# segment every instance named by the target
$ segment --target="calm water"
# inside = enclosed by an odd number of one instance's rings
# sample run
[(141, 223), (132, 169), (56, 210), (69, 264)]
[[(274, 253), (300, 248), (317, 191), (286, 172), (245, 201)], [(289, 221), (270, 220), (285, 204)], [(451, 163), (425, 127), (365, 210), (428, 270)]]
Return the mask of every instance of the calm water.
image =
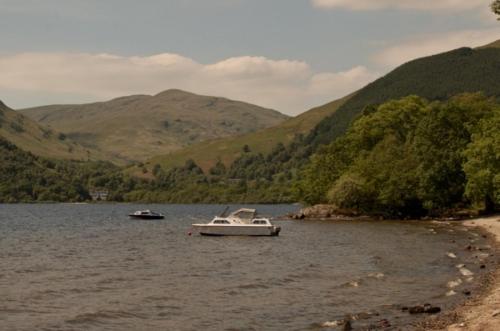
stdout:
[[(207, 221), (222, 210), (223, 206), (191, 205), (85, 205), (56, 204), (52, 205), (0, 205), (0, 330), (316, 330), (324, 322), (341, 318), (347, 313), (378, 312), (380, 316), (355, 322), (354, 326), (366, 325), (386, 317), (394, 324), (413, 322), (396, 306), (429, 302), (442, 306), (452, 304), (445, 295), (447, 282), (460, 277), (455, 264), (470, 261), (463, 248), (470, 237), (479, 237), (458, 227), (437, 226), (430, 223), (308, 222), (274, 221), (283, 228), (279, 237), (216, 237), (188, 236), (191, 223)], [(166, 213), (166, 219), (158, 221), (129, 220), (126, 213), (145, 208)], [(298, 206), (258, 206), (262, 214), (275, 217), (296, 210)], [(470, 271), (478, 272), (477, 265), (467, 264)], [(448, 258), (445, 252), (455, 252), (457, 259)]]

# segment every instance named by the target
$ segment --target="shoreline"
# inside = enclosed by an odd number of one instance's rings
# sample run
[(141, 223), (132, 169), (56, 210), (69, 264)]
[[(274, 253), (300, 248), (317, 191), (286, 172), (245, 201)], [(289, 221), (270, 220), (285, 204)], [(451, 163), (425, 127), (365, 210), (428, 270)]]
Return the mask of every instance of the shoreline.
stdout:
[[(437, 315), (433, 315), (413, 324), (412, 330), (421, 331), (500, 331), (500, 213), (495, 215), (479, 216), (448, 217), (420, 220), (426, 222), (430, 222), (454, 224), (473, 229), (487, 237), (491, 250), (485, 264), (489, 270), (482, 275), (477, 277), (474, 281), (478, 285), (471, 296), (455, 306)], [(333, 213), (325, 206), (317, 206), (304, 213), (304, 209), (294, 215), (288, 215), (293, 220), (301, 222), (316, 221), (369, 221), (378, 222), (379, 218), (362, 215), (341, 215)], [(405, 220), (394, 220), (404, 222)]]
[(432, 331), (456, 331), (460, 330), (475, 331), (493, 331), (500, 330), (500, 266), (497, 254), (500, 250), (500, 215), (470, 219), (465, 221), (461, 221), (464, 226), (471, 228), (477, 228), (490, 234), (495, 245), (492, 258), (494, 262), (495, 269), (490, 272), (482, 279), (483, 284), (479, 294), (469, 299), (454, 309), (434, 319), (428, 319), (422, 323), (421, 330)]

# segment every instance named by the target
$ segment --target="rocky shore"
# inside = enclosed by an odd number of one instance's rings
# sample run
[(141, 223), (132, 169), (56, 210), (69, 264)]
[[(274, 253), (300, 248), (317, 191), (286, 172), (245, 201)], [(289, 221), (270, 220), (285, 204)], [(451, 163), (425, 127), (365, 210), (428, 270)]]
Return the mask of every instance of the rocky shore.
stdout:
[[(473, 294), (463, 292), (469, 299), (451, 311), (440, 312), (437, 307), (431, 307), (433, 316), (425, 320), (415, 328), (420, 331), (500, 331), (500, 258), (495, 252), (500, 252), (500, 215), (457, 221), (468, 215), (456, 215), (445, 220), (455, 220), (470, 228), (477, 228), (487, 233), (494, 239), (492, 245), (496, 244), (496, 248), (490, 255), (494, 260), (493, 264), (497, 268), (478, 280), (480, 291)], [(364, 215), (348, 210), (340, 210), (330, 205), (316, 205), (311, 207), (303, 208), (296, 214), (288, 215), (290, 219), (301, 220), (337, 220), (341, 221), (352, 220), (376, 220), (377, 218)], [(322, 327), (330, 327), (334, 324), (344, 330), (352, 330), (350, 319), (324, 323)], [(425, 306), (405, 307), (409, 313), (427, 313)], [(477, 251), (481, 255), (482, 248), (470, 245), (464, 248), (471, 251)], [(379, 325), (378, 329), (384, 329), (390, 326)], [(464, 272), (469, 271), (465, 268)]]
[[(297, 220), (378, 220), (387, 219), (382, 215), (368, 215), (360, 213), (355, 210), (338, 208), (333, 205), (325, 204), (319, 204), (300, 209), (297, 213), (290, 214), (286, 215), (287, 218)], [(451, 210), (447, 213), (441, 215), (436, 219), (449, 221), (467, 220), (478, 217), (477, 212), (469, 210)], [(425, 217), (421, 220), (435, 220), (435, 217)], [(388, 218), (389, 220), (394, 218)], [(404, 218), (402, 217), (398, 219)]]
[(372, 217), (360, 214), (355, 211), (349, 210), (342, 210), (335, 207), (331, 205), (323, 204), (322, 204), (312, 206), (303, 208), (297, 213), (288, 215), (289, 218), (297, 220), (366, 220), (373, 219)]
[[(494, 331), (500, 330), (500, 269), (493, 271), (485, 281), (484, 293), (476, 297), (471, 299), (453, 311), (434, 321), (429, 321), (425, 330), (430, 331)], [(470, 227), (479, 227), (491, 233), (495, 238), (498, 245), (500, 246), (500, 215), (485, 218), (481, 218), (465, 221), (464, 225)]]

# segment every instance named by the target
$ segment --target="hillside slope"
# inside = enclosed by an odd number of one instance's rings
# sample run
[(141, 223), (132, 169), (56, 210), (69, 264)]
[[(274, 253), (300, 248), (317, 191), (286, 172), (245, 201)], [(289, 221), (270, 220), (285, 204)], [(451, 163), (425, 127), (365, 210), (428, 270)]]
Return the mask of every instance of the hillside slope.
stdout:
[[(286, 144), (290, 143), (298, 134), (307, 135), (314, 126), (324, 118), (333, 113), (350, 97), (350, 96), (310, 110), (296, 117), (291, 118), (276, 126), (264, 129), (248, 134), (235, 137), (213, 140), (193, 145), (167, 155), (156, 156), (146, 162), (146, 168), (151, 169), (154, 165), (159, 164), (165, 169), (183, 165), (187, 160), (192, 159), (206, 172), (220, 159), (227, 167), (229, 165), (242, 154), (243, 148), (246, 144), (251, 152), (267, 154), (279, 143)], [(141, 172), (136, 168), (132, 168), (131, 172), (139, 176)]]
[(368, 85), (359, 91), (332, 115), (322, 120), (307, 139), (307, 143), (315, 146), (328, 143), (345, 132), (351, 122), (368, 106), (378, 105), (390, 99), (396, 99), (410, 95), (417, 95), (432, 100), (443, 100), (458, 94), (468, 92), (482, 92), (488, 96), (500, 97), (500, 49), (492, 47), (478, 49), (462, 48), (436, 55), (415, 60), (405, 64), (399, 67), (385, 76)]
[(56, 105), (19, 110), (24, 114), (43, 124), (62, 132), (79, 143), (91, 147), (96, 147), (109, 154), (116, 154), (131, 161), (148, 159), (152, 156), (171, 152), (192, 144), (207, 140), (243, 134), (276, 125), (286, 120), (287, 116), (276, 111), (241, 102), (216, 97), (202, 96), (178, 90), (168, 90), (154, 96), (138, 95), (118, 98), (111, 101), (80, 105)]
[[(106, 158), (102, 153), (94, 149), (86, 148), (68, 139), (65, 135), (44, 127), (27, 117), (11, 109), (0, 101), (0, 136), (25, 151), (28, 151), (36, 155), (45, 157), (72, 160), (100, 160)], [(107, 158), (119, 163), (119, 160), (112, 157), (106, 157)]]

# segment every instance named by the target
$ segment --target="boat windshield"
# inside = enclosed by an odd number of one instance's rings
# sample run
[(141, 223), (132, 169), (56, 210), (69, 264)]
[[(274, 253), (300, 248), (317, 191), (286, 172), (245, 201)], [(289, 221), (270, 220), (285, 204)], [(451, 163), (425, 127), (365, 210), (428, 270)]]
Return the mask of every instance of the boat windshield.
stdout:
[(255, 210), (247, 209), (242, 209), (237, 211), (232, 215), (235, 217), (239, 218), (243, 220), (250, 220), (254, 218), (256, 213), (256, 211)]

